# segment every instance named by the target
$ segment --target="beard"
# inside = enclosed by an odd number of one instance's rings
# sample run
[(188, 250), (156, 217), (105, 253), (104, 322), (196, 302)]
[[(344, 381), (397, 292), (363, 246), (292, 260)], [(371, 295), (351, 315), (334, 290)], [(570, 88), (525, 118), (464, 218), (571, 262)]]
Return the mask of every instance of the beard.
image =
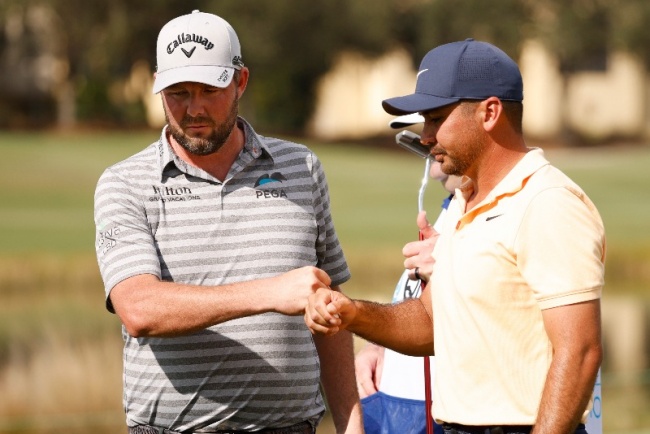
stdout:
[[(213, 119), (203, 116), (193, 117), (185, 115), (178, 126), (170, 122), (167, 111), (165, 109), (165, 117), (168, 127), (168, 131), (178, 144), (191, 154), (199, 156), (209, 155), (218, 152), (223, 146), (230, 135), (237, 122), (238, 108), (238, 98), (235, 98), (225, 121), (221, 125), (216, 125)], [(184, 132), (186, 128), (195, 124), (207, 125), (212, 127), (212, 131), (208, 137), (191, 137)]]
[(476, 142), (470, 142), (462, 151), (456, 152), (454, 156), (444, 153), (444, 160), (440, 168), (443, 173), (452, 176), (462, 176), (466, 175), (471, 166), (477, 161), (481, 153), (481, 147), (476, 146)]
[[(462, 135), (460, 135), (454, 144), (452, 153), (450, 154), (445, 151), (439, 152), (445, 156), (440, 168), (443, 173), (454, 176), (466, 176), (468, 172), (481, 157), (484, 150), (483, 138), (480, 130), (473, 124), (465, 128)], [(434, 145), (434, 152), (436, 150)]]

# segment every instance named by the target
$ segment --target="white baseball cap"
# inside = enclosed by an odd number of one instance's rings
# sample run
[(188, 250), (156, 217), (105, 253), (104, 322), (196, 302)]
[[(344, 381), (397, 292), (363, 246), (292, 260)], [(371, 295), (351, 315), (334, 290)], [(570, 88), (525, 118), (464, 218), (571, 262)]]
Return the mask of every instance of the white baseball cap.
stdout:
[(394, 129), (404, 128), (412, 125), (424, 122), (424, 118), (418, 113), (409, 114), (396, 117), (389, 122), (389, 126)]
[(228, 86), (232, 80), (235, 69), (241, 69), (244, 65), (242, 61), (240, 44), (237, 35), (231, 25), (223, 19), (215, 15), (194, 10), (191, 14), (180, 16), (168, 22), (160, 31), (157, 42), (157, 71), (152, 93), (157, 93), (169, 86), (181, 82), (197, 82), (216, 87), (224, 88)]

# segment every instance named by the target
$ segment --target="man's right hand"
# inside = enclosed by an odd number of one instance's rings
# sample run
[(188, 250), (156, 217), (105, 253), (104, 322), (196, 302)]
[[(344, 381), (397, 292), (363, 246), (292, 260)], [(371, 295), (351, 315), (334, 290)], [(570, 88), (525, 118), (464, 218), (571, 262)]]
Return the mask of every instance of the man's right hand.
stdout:
[(413, 271), (417, 268), (419, 278), (428, 283), (433, 270), (434, 261), (432, 253), (440, 233), (435, 231), (426, 218), (426, 212), (423, 211), (418, 214), (417, 223), (418, 227), (423, 238), (420, 241), (410, 242), (405, 245), (402, 252), (405, 257), (404, 265), (405, 269), (409, 270), (409, 278), (415, 279), (418, 277), (413, 277)]
[(358, 352), (355, 358), (355, 370), (357, 382), (357, 386), (360, 398), (364, 398), (378, 392), (382, 374), (385, 348), (381, 346), (368, 342), (363, 349)]
[(335, 335), (340, 330), (345, 329), (355, 317), (357, 313), (357, 308), (353, 300), (341, 293), (330, 289), (321, 288), (308, 297), (308, 304), (304, 316), (305, 322), (313, 334)]
[(268, 295), (272, 297), (276, 297), (273, 302), (274, 308), (271, 310), (288, 315), (300, 315), (304, 314), (308, 304), (308, 297), (315, 293), (318, 289), (326, 289), (330, 291), (331, 279), (326, 272), (318, 268), (311, 266), (305, 266), (272, 278), (274, 284), (270, 289)]

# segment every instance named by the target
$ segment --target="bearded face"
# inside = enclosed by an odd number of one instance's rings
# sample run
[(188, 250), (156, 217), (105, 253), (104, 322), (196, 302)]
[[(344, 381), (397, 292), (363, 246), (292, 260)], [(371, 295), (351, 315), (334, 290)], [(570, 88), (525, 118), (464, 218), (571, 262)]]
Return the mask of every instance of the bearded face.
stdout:
[[(232, 102), (226, 118), (220, 125), (213, 119), (207, 116), (202, 116), (192, 117), (186, 113), (178, 124), (170, 121), (170, 117), (166, 108), (165, 110), (165, 116), (168, 126), (168, 131), (178, 144), (191, 154), (201, 156), (209, 155), (219, 151), (230, 135), (236, 124), (238, 112), (238, 98), (235, 98)], [(188, 134), (187, 129), (196, 125), (207, 126), (212, 130), (209, 134), (202, 136)]]
[(484, 148), (483, 132), (478, 124), (473, 119), (476, 103), (464, 102), (460, 104), (440, 109), (426, 115), (432, 119), (430, 125), (425, 125), (425, 131), (435, 137), (435, 143), (430, 150), (440, 164), (440, 169), (445, 175), (462, 176), (468, 174), (469, 170), (479, 160)]

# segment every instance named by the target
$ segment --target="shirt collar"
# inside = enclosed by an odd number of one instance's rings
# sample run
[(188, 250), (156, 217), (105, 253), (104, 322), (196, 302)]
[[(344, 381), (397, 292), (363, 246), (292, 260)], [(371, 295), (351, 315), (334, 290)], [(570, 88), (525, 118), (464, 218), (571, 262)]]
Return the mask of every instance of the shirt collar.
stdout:
[[(463, 215), (457, 225), (457, 229), (461, 228), (466, 224), (470, 223), (478, 215), (488, 211), (496, 206), (502, 198), (513, 195), (524, 188), (529, 178), (537, 171), (541, 168), (549, 164), (545, 157), (542, 149), (538, 148), (532, 148), (524, 156), (497, 185), (489, 193), (486, 198), (471, 210)], [(473, 188), (473, 180), (467, 177), (463, 177), (461, 185), (456, 192), (456, 196), (462, 209), (466, 207), (467, 198), (472, 194)]]
[(523, 188), (523, 183), (534, 173), (544, 166), (550, 164), (545, 158), (543, 150), (539, 148), (532, 148), (524, 156), (492, 191), (488, 194), (487, 201), (492, 201), (505, 194), (510, 194), (515, 193)]
[[(187, 163), (176, 154), (170, 144), (167, 138), (167, 124), (162, 130), (160, 138), (157, 144), (157, 152), (161, 182), (167, 177), (172, 177), (182, 172), (205, 179), (207, 174), (203, 171)], [(254, 130), (250, 124), (243, 118), (238, 116), (237, 121), (238, 125), (243, 128), (245, 135), (245, 141), (243, 149), (233, 166), (244, 167), (251, 161), (265, 155), (273, 160), (273, 155), (271, 151), (258, 134)]]

